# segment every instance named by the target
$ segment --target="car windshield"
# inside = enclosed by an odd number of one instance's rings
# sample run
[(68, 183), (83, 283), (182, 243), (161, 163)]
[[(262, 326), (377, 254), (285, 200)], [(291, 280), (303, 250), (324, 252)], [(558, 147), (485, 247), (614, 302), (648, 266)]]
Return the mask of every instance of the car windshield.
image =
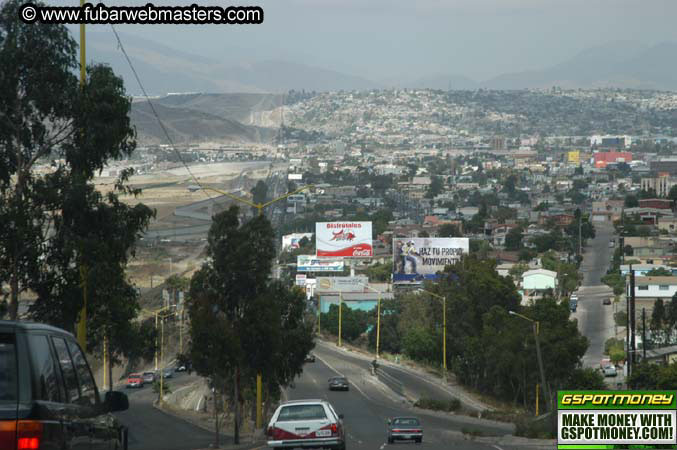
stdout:
[(0, 334), (0, 404), (5, 403), (16, 403), (17, 399), (17, 377), (16, 354), (13, 334)]
[(150, 376), (154, 375), (154, 372), (146, 372), (142, 375), (146, 376)]
[(414, 418), (398, 418), (393, 420), (393, 425), (402, 426), (419, 426), (419, 422), (418, 419)]
[(323, 405), (319, 404), (308, 404), (306, 405), (291, 405), (282, 407), (277, 420), (281, 422), (286, 421), (313, 420), (318, 420), (327, 419)]

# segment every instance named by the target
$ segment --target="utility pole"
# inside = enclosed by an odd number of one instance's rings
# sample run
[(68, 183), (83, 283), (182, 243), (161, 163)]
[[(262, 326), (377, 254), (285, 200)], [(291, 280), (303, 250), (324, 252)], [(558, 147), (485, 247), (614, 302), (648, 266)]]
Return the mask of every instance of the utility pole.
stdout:
[[(81, 263), (80, 268), (80, 272), (83, 295), (83, 306), (80, 312), (79, 321), (77, 324), (77, 339), (83, 351), (87, 351), (86, 323), (87, 317), (87, 281), (88, 273), (87, 266)], [(86, 80), (86, 49), (85, 26), (84, 22), (80, 24), (80, 86), (83, 90)], [(83, 7), (85, 3), (85, 0), (80, 0), (80, 6)], [(80, 131), (84, 134), (84, 129)]]
[(582, 210), (581, 212), (579, 208), (580, 213), (579, 216), (579, 237), (578, 235), (579, 241), (579, 260), (582, 256)]
[(644, 306), (642, 309), (642, 339), (643, 361), (647, 360), (646, 359), (646, 345), (647, 347), (646, 340), (646, 312)]
[(629, 269), (630, 273), (630, 291), (626, 297), (626, 313), (627, 317), (626, 328), (626, 352), (627, 376), (629, 377), (631, 373), (632, 369), (632, 358), (630, 357), (631, 351), (631, 337), (630, 339), (631, 327), (630, 319), (631, 311), (631, 299), (634, 295), (635, 286), (634, 271), (631, 264)]
[(634, 367), (636, 360), (635, 351), (636, 353), (636, 317), (635, 290), (635, 274), (633, 269), (631, 276), (632, 289), (631, 302), (631, 313), (630, 317), (631, 331), (631, 344), (632, 354), (631, 352), (632, 366)]
[(543, 387), (543, 392), (546, 397), (546, 404), (548, 407), (548, 409), (551, 413), (553, 410), (551, 404), (552, 400), (550, 396), (549, 389), (546, 383), (541, 351), (539, 333), (540, 335), (540, 325), (539, 321), (534, 321), (533, 326), (538, 360), (541, 383)]

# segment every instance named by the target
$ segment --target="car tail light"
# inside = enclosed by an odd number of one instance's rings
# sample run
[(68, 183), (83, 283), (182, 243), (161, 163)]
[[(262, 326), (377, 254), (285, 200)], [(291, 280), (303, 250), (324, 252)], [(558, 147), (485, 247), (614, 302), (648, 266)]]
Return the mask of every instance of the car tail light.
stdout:
[(402, 431), (403, 430), (397, 429), (393, 429), (392, 432), (398, 433)]
[(332, 434), (337, 434), (338, 432), (338, 427), (336, 423), (332, 423), (330, 427)]
[(18, 421), (17, 426), (17, 450), (38, 450), (40, 446), (40, 441), (42, 437), (43, 427), (42, 423), (38, 421)]

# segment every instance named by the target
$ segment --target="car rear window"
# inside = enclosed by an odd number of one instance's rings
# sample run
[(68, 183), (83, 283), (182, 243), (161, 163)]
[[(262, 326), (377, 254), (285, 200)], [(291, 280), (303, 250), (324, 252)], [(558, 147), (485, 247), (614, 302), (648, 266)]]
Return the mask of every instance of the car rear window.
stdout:
[(312, 420), (318, 420), (327, 419), (323, 405), (319, 404), (308, 404), (306, 405), (291, 405), (282, 407), (278, 417), (277, 421), (289, 421)]
[(4, 333), (0, 333), (0, 403), (16, 403), (18, 398), (17, 380), (16, 348), (14, 334)]
[(398, 418), (400, 419), (395, 419), (393, 422), (394, 425), (405, 426), (419, 426), (419, 422), (418, 419), (414, 418)]

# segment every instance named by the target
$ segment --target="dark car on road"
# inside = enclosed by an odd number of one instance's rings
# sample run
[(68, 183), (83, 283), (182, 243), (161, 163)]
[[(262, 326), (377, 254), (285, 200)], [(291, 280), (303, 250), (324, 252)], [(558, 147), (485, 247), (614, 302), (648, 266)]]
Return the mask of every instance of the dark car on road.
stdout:
[(348, 381), (346, 377), (333, 377), (328, 380), (329, 386), (329, 390), (345, 390), (345, 391), (349, 390), (349, 385)]
[(423, 439), (423, 429), (419, 420), (414, 417), (396, 417), (388, 420), (387, 437), (387, 441), (390, 445), (396, 440), (412, 440), (417, 443), (421, 443)]
[(0, 449), (57, 449), (61, 450), (98, 449), (127, 449), (127, 431), (111, 413), (128, 409), (129, 403), (126, 395), (118, 391), (108, 392), (101, 398), (85, 356), (72, 334), (61, 329), (46, 325), (26, 322), (0, 321)]
[(315, 356), (313, 353), (309, 353), (305, 358), (304, 362), (310, 362), (314, 363), (316, 360)]

